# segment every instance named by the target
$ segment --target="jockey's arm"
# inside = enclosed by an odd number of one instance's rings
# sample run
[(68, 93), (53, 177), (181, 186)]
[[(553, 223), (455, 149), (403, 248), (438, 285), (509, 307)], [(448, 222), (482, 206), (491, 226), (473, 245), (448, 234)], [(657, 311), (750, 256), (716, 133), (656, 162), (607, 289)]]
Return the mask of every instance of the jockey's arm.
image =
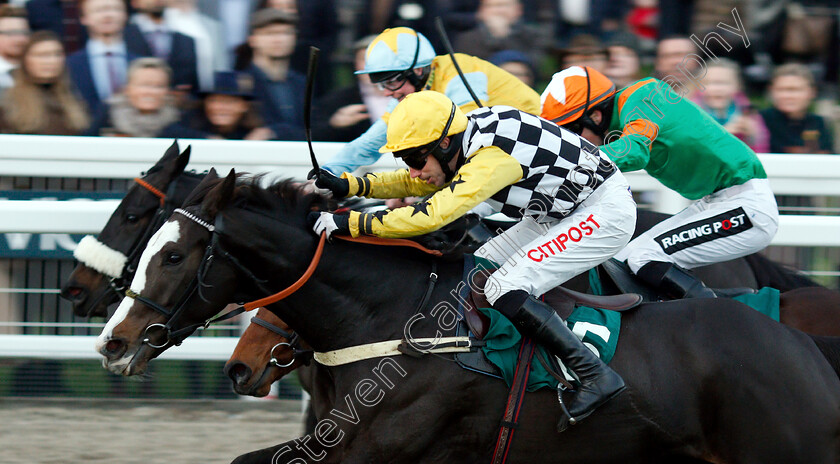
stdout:
[(627, 172), (645, 169), (650, 160), (650, 146), (657, 137), (659, 129), (657, 124), (646, 119), (636, 119), (625, 124), (621, 137), (614, 141), (601, 147), (601, 148), (618, 167), (623, 172)]
[[(436, 192), (426, 201), (388, 211), (381, 211), (373, 213), (350, 212), (349, 227), (352, 236), (371, 235), (387, 238), (396, 238), (417, 236), (434, 231), (455, 220), (502, 189), (520, 180), (523, 175), (522, 167), (517, 160), (497, 147), (492, 146), (477, 150), (456, 173), (454, 179), (441, 189), (431, 186)], [(381, 189), (383, 181), (376, 177), (370, 177), (370, 192)], [(408, 170), (391, 174), (409, 176)], [(426, 183), (413, 178), (412, 182)]]

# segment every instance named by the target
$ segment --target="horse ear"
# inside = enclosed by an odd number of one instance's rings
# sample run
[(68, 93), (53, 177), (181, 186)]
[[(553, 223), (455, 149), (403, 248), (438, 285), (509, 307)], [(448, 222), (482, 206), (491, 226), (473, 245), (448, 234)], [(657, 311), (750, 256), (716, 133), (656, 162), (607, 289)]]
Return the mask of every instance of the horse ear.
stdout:
[(229, 174), (222, 182), (215, 185), (205, 197), (202, 206), (202, 211), (209, 217), (215, 217), (217, 213), (226, 207), (234, 197), (236, 185), (237, 177), (235, 169), (231, 169)]
[(218, 181), (219, 177), (215, 168), (211, 168), (204, 178), (187, 197), (184, 202), (184, 206), (190, 206), (201, 202), (205, 196), (205, 195)]
[(188, 156), (182, 161), (180, 154), (178, 143), (176, 138), (166, 151), (161, 159), (151, 168), (146, 173), (147, 176), (157, 172), (161, 172), (167, 175), (167, 181), (180, 174), (183, 170), (190, 157)]
[[(188, 145), (184, 151), (178, 156), (174, 173), (178, 174), (182, 173), (188, 164), (190, 160), (191, 149), (191, 145)], [(177, 139), (173, 145), (177, 145)]]

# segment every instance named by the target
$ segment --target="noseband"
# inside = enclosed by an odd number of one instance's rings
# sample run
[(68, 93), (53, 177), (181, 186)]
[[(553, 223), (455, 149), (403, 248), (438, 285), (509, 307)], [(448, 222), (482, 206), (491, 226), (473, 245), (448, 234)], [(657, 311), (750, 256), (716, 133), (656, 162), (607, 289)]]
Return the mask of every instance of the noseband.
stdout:
[[(304, 274), (293, 284), (287, 288), (268, 297), (244, 304), (220, 316), (208, 319), (201, 323), (193, 324), (173, 331), (174, 325), (183, 312), (194, 293), (198, 293), (201, 298), (207, 301), (201, 294), (202, 280), (214, 258), (214, 250), (218, 249), (219, 254), (228, 260), (241, 272), (253, 280), (260, 289), (266, 293), (272, 293), (263, 287), (264, 280), (259, 279), (249, 270), (219, 245), (219, 238), (223, 224), (221, 215), (217, 216), (213, 225), (188, 211), (178, 208), (172, 213), (180, 214), (209, 231), (211, 236), (197, 273), (175, 305), (171, 310), (129, 289), (125, 290), (125, 296), (140, 302), (163, 315), (166, 319), (166, 324), (154, 323), (145, 328), (143, 343), (157, 349), (165, 347), (170, 344), (177, 346), (194, 331), (200, 328), (205, 329), (211, 324), (227, 320), (240, 314), (278, 301), (291, 295), (306, 283), (313, 273), (320, 260), (325, 242), (325, 234), (322, 233), (314, 257)], [(161, 345), (154, 345), (149, 332), (154, 329), (162, 330), (166, 335), (166, 341)], [(287, 344), (295, 350), (296, 346), (292, 346), (291, 336), (278, 327), (279, 334), (291, 340)], [(275, 328), (273, 324), (257, 319)], [(282, 346), (285, 342), (277, 345), (273, 349)], [(270, 330), (275, 330), (257, 322)], [(276, 361), (272, 355), (272, 361)]]
[[(133, 180), (139, 185), (159, 199), (159, 205), (153, 218), (131, 246), (128, 253), (125, 257), (125, 264), (117, 276), (97, 269), (101, 274), (109, 277), (108, 286), (92, 304), (92, 307), (99, 304), (109, 294), (108, 290), (123, 298), (126, 294), (128, 277), (136, 271), (136, 261), (144, 249), (144, 245), (155, 231), (164, 223), (175, 206), (167, 199), (172, 197), (177, 187), (177, 179), (170, 183), (165, 193), (155, 187), (148, 182), (138, 177)], [(121, 253), (104, 244), (98, 242), (103, 246), (117, 253)], [(80, 260), (84, 264), (90, 266), (90, 264)]]

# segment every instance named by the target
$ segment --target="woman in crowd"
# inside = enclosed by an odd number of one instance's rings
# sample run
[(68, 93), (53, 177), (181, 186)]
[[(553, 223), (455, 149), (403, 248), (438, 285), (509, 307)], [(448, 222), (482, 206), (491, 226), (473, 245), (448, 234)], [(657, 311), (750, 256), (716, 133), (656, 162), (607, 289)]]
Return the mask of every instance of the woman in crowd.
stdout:
[(769, 149), (769, 133), (761, 117), (753, 108), (749, 100), (742, 90), (739, 64), (727, 59), (721, 59), (717, 62), (711, 62), (707, 64), (707, 71), (702, 80), (702, 89), (695, 92), (691, 99), (708, 113), (730, 133), (734, 135), (744, 142), (754, 151), (758, 153), (766, 153)]
[(95, 119), (90, 131), (91, 135), (111, 135), (135, 137), (157, 137), (165, 127), (179, 120), (179, 111), (175, 103), (175, 99), (170, 90), (172, 71), (163, 59), (152, 57), (135, 59), (129, 67), (127, 74), (127, 83), (124, 91), (111, 97), (107, 104)]
[(14, 85), (5, 92), (0, 103), (0, 133), (53, 135), (81, 135), (89, 126), (89, 119), (85, 105), (71, 90), (71, 86), (65, 64), (66, 55), (60, 39), (51, 31), (40, 31), (33, 34), (22, 55), (20, 67), (14, 71), (15, 75)]
[(170, 138), (195, 138), (249, 140), (268, 140), (274, 137), (273, 131), (263, 126), (258, 114), (252, 107), (253, 91), (253, 78), (249, 75), (237, 72), (216, 72), (213, 90), (205, 94), (199, 109), (178, 122), (170, 125), (162, 131), (161, 137)]

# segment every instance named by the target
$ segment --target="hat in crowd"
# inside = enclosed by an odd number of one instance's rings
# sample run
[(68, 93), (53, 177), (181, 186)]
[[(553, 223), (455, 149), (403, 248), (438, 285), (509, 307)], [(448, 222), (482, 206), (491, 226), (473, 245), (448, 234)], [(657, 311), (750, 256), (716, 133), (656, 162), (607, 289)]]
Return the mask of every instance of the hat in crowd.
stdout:
[(606, 47), (598, 37), (590, 34), (579, 34), (570, 39), (566, 47), (558, 48), (553, 51), (561, 61), (568, 55), (584, 55), (588, 56), (604, 54), (606, 57), (607, 51)]
[(254, 80), (252, 76), (246, 73), (230, 71), (217, 71), (214, 75), (214, 84), (212, 90), (203, 93), (204, 96), (211, 95), (224, 95), (241, 97), (247, 99), (253, 99), (254, 84)]
[(522, 63), (526, 65), (530, 71), (532, 76), (535, 78), (537, 77), (537, 70), (533, 59), (523, 51), (509, 49), (507, 50), (503, 50), (496, 53), (491, 56), (488, 61), (494, 65), (499, 66), (505, 63), (514, 62)]
[(641, 47), (639, 39), (636, 35), (627, 31), (621, 30), (612, 34), (606, 42), (605, 47), (611, 47), (616, 46), (625, 47), (634, 51), (637, 55), (641, 54)]
[(297, 15), (292, 13), (272, 8), (267, 8), (256, 11), (252, 14), (250, 20), (250, 29), (252, 32), (257, 29), (265, 27), (274, 24), (286, 24), (297, 25), (299, 20)]

